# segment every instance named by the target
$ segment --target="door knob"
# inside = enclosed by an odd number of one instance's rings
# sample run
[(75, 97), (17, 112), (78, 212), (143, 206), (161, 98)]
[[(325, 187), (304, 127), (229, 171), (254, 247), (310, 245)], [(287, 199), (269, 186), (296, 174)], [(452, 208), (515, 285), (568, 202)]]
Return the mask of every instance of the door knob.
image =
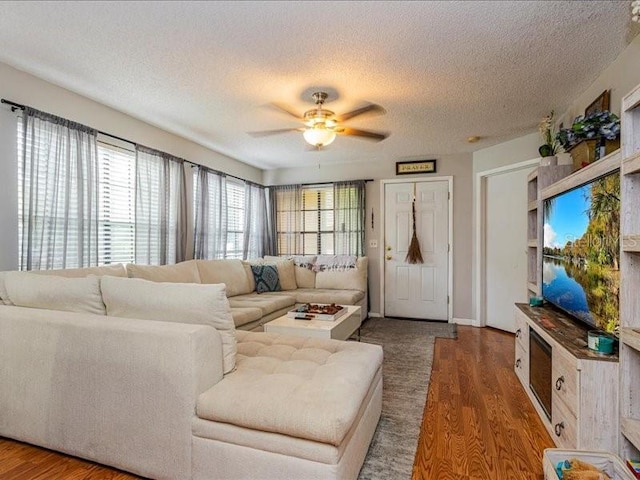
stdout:
[(386, 255), (386, 260), (391, 260), (392, 258), (392, 256), (390, 255)]

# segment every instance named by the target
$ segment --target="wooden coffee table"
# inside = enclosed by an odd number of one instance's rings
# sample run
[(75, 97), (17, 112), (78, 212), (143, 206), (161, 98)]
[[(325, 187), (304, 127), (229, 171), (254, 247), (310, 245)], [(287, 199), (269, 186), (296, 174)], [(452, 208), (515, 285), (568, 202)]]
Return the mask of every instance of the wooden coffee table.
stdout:
[(346, 340), (354, 334), (360, 328), (361, 322), (361, 307), (357, 306), (345, 306), (348, 312), (336, 320), (332, 321), (314, 320), (299, 320), (288, 317), (285, 315), (269, 322), (264, 325), (265, 332), (270, 333), (275, 333), (305, 337), (338, 339), (341, 340)]

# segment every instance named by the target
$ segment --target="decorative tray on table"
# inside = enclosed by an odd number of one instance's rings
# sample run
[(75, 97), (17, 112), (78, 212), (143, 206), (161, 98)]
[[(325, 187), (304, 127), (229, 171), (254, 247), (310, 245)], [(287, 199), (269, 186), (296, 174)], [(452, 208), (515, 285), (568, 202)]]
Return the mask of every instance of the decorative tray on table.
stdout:
[(339, 318), (347, 312), (347, 308), (334, 304), (313, 304), (307, 303), (288, 312), (287, 316), (291, 318), (305, 320), (316, 320), (333, 321)]

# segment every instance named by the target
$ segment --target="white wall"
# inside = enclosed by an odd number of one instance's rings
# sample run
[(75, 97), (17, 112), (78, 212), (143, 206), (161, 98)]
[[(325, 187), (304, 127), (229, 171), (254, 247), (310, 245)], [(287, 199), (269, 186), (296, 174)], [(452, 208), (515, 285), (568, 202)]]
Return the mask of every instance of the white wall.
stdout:
[[(174, 155), (257, 183), (262, 183), (262, 170), (243, 163), (127, 115), (104, 105), (1, 63), (0, 64), (0, 97), (87, 125), (94, 128)], [(0, 270), (16, 269), (18, 260), (17, 218), (16, 117), (5, 104), (0, 109)]]
[[(375, 179), (367, 184), (366, 229), (367, 254), (369, 257), (369, 279), (371, 312), (380, 313), (380, 285), (381, 249), (385, 247), (382, 235), (380, 206), (380, 180), (399, 178), (409, 181), (422, 175), (404, 175), (395, 177), (395, 159), (390, 159), (386, 162), (371, 163), (366, 161), (348, 164), (331, 164), (318, 167), (295, 168), (268, 170), (264, 173), (265, 185), (270, 185), (362, 179)], [(472, 154), (449, 155), (443, 156), (425, 154), (419, 158), (437, 158), (437, 173), (428, 175), (429, 177), (442, 176), (453, 176), (454, 189), (453, 240), (453, 273), (454, 277), (453, 308), (453, 318), (471, 319), (472, 311), (472, 277), (470, 268), (472, 257), (472, 244), (471, 240), (472, 226)], [(378, 239), (378, 248), (368, 248), (370, 239)], [(371, 228), (371, 217), (372, 209), (374, 216), (374, 229)]]
[(576, 116), (584, 113), (585, 108), (589, 105), (605, 90), (610, 90), (610, 110), (616, 114), (620, 114), (622, 98), (640, 83), (640, 34), (632, 42), (599, 76), (590, 87), (573, 101), (568, 109), (558, 119), (564, 121), (565, 126), (569, 125)]

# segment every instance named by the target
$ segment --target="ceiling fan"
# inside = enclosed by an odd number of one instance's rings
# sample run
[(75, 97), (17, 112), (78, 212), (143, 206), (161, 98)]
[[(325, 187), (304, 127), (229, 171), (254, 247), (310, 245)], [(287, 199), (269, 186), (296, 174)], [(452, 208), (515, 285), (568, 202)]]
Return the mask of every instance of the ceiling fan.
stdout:
[(295, 131), (302, 132), (306, 142), (318, 149), (322, 148), (332, 143), (338, 135), (354, 136), (378, 142), (387, 138), (388, 134), (353, 128), (342, 125), (342, 122), (364, 114), (385, 114), (386, 112), (380, 105), (371, 104), (337, 116), (333, 111), (323, 108), (324, 103), (328, 97), (328, 93), (319, 91), (311, 94), (317, 107), (306, 111), (303, 115), (299, 115), (282, 105), (274, 103), (270, 105), (304, 123), (302, 127), (251, 132), (247, 132), (253, 136), (258, 137)]

